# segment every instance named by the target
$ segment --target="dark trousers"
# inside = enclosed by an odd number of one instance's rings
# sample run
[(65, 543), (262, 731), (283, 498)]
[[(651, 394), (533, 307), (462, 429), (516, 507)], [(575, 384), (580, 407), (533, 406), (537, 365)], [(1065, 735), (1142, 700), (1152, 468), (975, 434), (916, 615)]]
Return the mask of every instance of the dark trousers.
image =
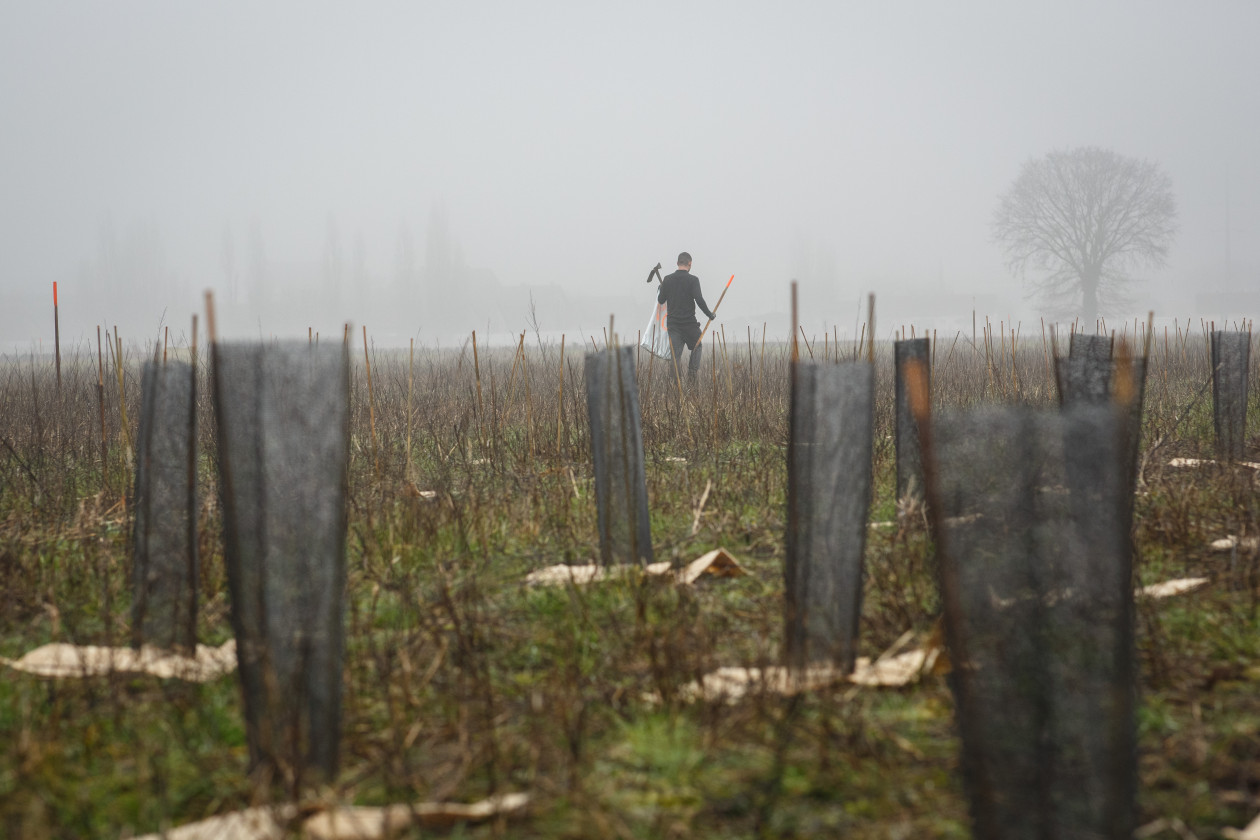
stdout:
[(697, 323), (688, 325), (668, 325), (668, 331), (671, 348), (675, 364), (679, 364), (682, 350), (684, 346), (691, 350), (687, 372), (690, 379), (694, 380), (699, 371), (703, 348), (699, 341), (701, 334), (701, 328)]

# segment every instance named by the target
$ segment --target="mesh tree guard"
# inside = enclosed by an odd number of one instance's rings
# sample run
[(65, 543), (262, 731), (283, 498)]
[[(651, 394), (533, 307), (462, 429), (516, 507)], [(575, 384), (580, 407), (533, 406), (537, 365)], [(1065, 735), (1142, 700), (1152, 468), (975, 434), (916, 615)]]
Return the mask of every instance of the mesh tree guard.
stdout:
[(132, 635), (133, 645), (149, 644), (169, 650), (194, 651), (196, 644), (198, 562), (195, 380), (191, 365), (181, 362), (160, 363), (146, 362), (142, 372), (142, 403), (139, 421), (134, 503)]
[(1131, 522), (1131, 517), (1139, 456), (1147, 358), (1128, 355), (1122, 341), (1120, 353), (1113, 353), (1114, 346), (1110, 337), (1073, 334), (1070, 341), (1069, 358), (1056, 360), (1061, 406), (1065, 408), (1081, 405), (1103, 405), (1115, 403), (1126, 406), (1124, 435), (1125, 447), (1124, 475), (1128, 484), (1125, 520)]
[(1125, 484), (1124, 506), (1122, 512), (1123, 521), (1132, 527), (1134, 506), (1139, 462), (1146, 373), (1148, 360), (1143, 357), (1120, 358), (1114, 364), (1112, 376), (1113, 402), (1120, 411), (1123, 418), (1121, 437), (1124, 447), (1123, 477)]
[(1070, 338), (1068, 358), (1056, 360), (1056, 371), (1061, 405), (1066, 406), (1081, 402), (1089, 404), (1101, 404), (1109, 399), (1111, 391), (1112, 357), (1112, 339), (1108, 336), (1073, 333)]
[(601, 564), (609, 565), (624, 563), (650, 563), (653, 559), (638, 389), (635, 374), (635, 347), (624, 347), (586, 354), (584, 372), (594, 468)]
[(927, 388), (930, 395), (930, 344), (927, 338), (896, 341), (894, 345), (895, 369), (895, 404), (896, 492), (898, 501), (907, 497), (922, 500), (924, 493), (924, 483), (922, 461), (917, 424), (909, 403), (906, 379), (906, 365), (913, 360), (921, 364), (927, 378)]
[(1214, 424), (1219, 458), (1230, 460), (1241, 460), (1245, 457), (1247, 400), (1250, 346), (1249, 333), (1216, 331), (1211, 334), (1211, 351), (1213, 372)]
[(1111, 406), (1081, 406), (1058, 412), (992, 408), (947, 416), (934, 424), (931, 514), (937, 534), (946, 633), (954, 666), (951, 676), (963, 746), (963, 769), (977, 838), (1129, 838), (1134, 827), (1136, 782), (1133, 614), (1124, 410)]
[(788, 461), (787, 520), (785, 574), (785, 661), (793, 667), (826, 660), (851, 671), (856, 655), (862, 593), (863, 559), (871, 491), (874, 369), (867, 361), (839, 364), (794, 364)]
[(225, 555), (252, 765), (263, 765), (299, 782), (308, 767), (332, 779), (338, 764), (344, 648), (346, 495), (348, 459), (348, 354), (344, 344), (314, 346), (304, 343), (214, 345), (214, 379), (225, 524)]

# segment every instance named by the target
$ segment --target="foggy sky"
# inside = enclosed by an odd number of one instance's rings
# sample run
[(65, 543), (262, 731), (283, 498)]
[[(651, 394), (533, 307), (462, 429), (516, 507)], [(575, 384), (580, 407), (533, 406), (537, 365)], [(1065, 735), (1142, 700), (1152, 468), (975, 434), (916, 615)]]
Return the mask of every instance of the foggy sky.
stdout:
[[(634, 3), (619, 7), (585, 3), (4, 3), (0, 12), (0, 353), (51, 339), (51, 283), (61, 286), (63, 337), (87, 336), (97, 323), (120, 323), (132, 335), (152, 335), (162, 319), (183, 331), (207, 287), (220, 297), (226, 331), (255, 334), (291, 329), (276, 307), (302, 306), (300, 321), (330, 332), (351, 318), (399, 338), (525, 328), (521, 295), (495, 291), (554, 286), (589, 299), (581, 317), (540, 305), (543, 329), (598, 328), (591, 311), (638, 326), (650, 313), (647, 269), (688, 249), (712, 306), (729, 274), (737, 277), (722, 314), (733, 325), (785, 312), (788, 280), (798, 278), (808, 318), (851, 325), (865, 292), (878, 293), (885, 324), (896, 323), (925, 294), (976, 296), (995, 318), (1038, 311), (1007, 271), (989, 226), (996, 200), (1027, 160), (1055, 149), (1091, 144), (1159, 163), (1171, 177), (1181, 226), (1165, 269), (1146, 272), (1134, 310), (1191, 315), (1195, 290), (1260, 287), (1260, 4), (1161, 2), (950, 3)], [(443, 312), (439, 293), (388, 305), (400, 281), (450, 270), (453, 284), (476, 285), (471, 305)]]

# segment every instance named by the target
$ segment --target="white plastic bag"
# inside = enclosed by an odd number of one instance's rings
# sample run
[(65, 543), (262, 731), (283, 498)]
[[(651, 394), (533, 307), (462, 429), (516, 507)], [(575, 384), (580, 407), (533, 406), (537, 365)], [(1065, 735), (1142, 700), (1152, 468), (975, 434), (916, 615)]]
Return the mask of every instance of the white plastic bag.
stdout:
[(664, 359), (672, 359), (671, 348), (667, 328), (667, 304), (656, 304), (652, 317), (644, 331), (641, 346), (658, 357)]

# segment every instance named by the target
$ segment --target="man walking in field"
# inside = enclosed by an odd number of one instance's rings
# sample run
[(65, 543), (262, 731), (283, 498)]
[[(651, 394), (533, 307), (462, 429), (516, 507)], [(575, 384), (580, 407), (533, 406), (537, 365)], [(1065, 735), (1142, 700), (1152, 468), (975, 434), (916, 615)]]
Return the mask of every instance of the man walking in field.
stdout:
[(705, 303), (698, 278), (690, 273), (692, 258), (688, 252), (681, 252), (677, 259), (677, 271), (665, 277), (659, 286), (658, 303), (667, 305), (667, 327), (673, 359), (677, 366), (684, 345), (691, 351), (688, 366), (688, 382), (694, 384), (699, 370), (702, 351), (700, 344), (701, 329), (694, 313), (697, 305), (710, 321), (715, 317)]

